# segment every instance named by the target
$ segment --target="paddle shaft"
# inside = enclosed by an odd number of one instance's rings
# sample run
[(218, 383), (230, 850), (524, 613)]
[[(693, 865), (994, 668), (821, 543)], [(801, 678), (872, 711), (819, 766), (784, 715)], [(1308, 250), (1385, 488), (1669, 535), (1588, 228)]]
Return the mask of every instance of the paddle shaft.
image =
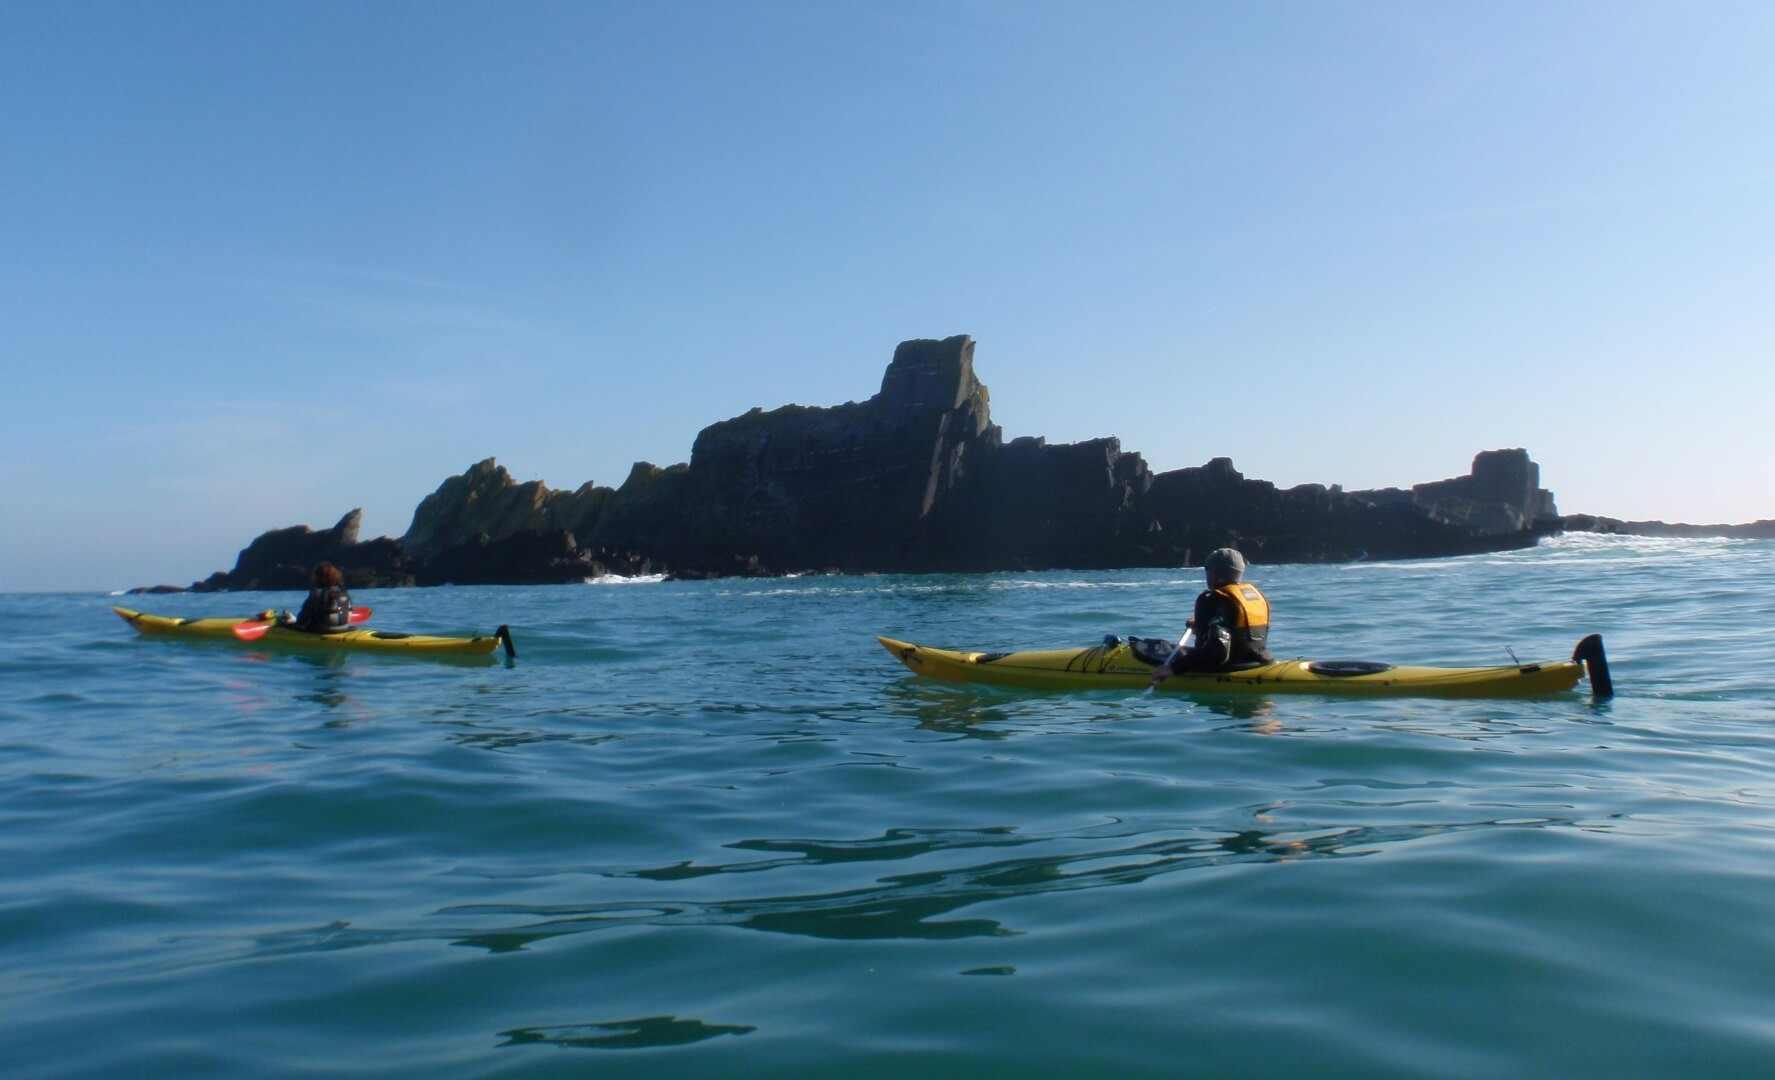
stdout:
[[(246, 621), (236, 625), (233, 630), (237, 638), (248, 641), (256, 640), (277, 624), (276, 620), (261, 620)], [(369, 606), (351, 608), (349, 618), (349, 625), (356, 626), (368, 621), (373, 611)]]

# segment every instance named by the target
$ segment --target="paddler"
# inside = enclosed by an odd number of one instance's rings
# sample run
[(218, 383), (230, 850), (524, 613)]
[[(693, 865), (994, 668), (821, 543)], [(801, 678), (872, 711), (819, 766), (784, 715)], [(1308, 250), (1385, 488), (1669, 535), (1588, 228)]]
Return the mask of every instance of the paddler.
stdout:
[(1242, 580), (1247, 566), (1239, 550), (1223, 547), (1210, 553), (1204, 564), (1207, 587), (1196, 599), (1193, 615), (1187, 624), (1195, 635), (1195, 645), (1187, 649), (1181, 645), (1153, 673), (1151, 684), (1155, 686), (1172, 674), (1185, 671), (1217, 671), (1274, 661), (1266, 648), (1270, 614), (1268, 601), (1256, 587)]
[(324, 634), (350, 630), (351, 599), (344, 586), (342, 573), (330, 562), (323, 561), (315, 566), (311, 572), (312, 587), (299, 612), (293, 617), (286, 610), (278, 618), (279, 624), (299, 631)]

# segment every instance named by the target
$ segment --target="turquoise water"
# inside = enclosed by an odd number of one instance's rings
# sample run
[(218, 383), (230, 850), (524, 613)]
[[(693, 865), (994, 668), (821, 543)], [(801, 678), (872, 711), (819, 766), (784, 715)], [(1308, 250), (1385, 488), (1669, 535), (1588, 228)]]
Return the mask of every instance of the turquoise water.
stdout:
[(878, 632), (936, 645), (1000, 649), (1088, 644), (1107, 634), (1174, 635), (1188, 611), (1197, 576), (1178, 570), (362, 591), (380, 627), (446, 634), (512, 624), (520, 659), (469, 666), (364, 656), (320, 657), (141, 639), (108, 611), (113, 602), (174, 615), (229, 614), (294, 603), (291, 596), (0, 596), (14, 638), (0, 675), (0, 1074), (35, 1076), (872, 1076), (1291, 1075), (1386, 1077), (1749, 1076), (1775, 1068), (1775, 544), (1570, 537), (1528, 552), (1429, 562), (1253, 568), (1276, 608), (1278, 654), (1456, 664), (1563, 658), (1585, 632), (1605, 634), (1620, 695), (1599, 705), (1582, 693), (1538, 701), (1203, 699), (1110, 692), (1060, 697), (915, 679), (873, 641)]

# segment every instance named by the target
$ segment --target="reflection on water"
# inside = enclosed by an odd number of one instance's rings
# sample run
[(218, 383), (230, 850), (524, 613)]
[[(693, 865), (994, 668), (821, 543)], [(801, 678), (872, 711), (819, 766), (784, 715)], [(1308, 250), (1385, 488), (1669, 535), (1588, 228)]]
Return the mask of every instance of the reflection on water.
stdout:
[(337, 709), (349, 703), (351, 699), (342, 682), (335, 675), (330, 678), (323, 677), (324, 681), (313, 691), (297, 695), (295, 701), (317, 704), (330, 709)]
[(1039, 837), (1018, 835), (1012, 827), (960, 830), (892, 829), (878, 837), (855, 841), (774, 840), (745, 840), (728, 845), (731, 849), (772, 852), (793, 852), (797, 857), (699, 866), (687, 862), (611, 875), (664, 881), (679, 880), (721, 874), (756, 872), (796, 865), (820, 865), (913, 858), (951, 849), (1025, 845), (1042, 841)]
[(881, 694), (893, 707), (896, 715), (910, 715), (919, 729), (979, 739), (998, 740), (1006, 738), (1011, 732), (1002, 727), (986, 726), (1011, 722), (1016, 719), (1015, 700), (1002, 690), (908, 679), (885, 685)]
[(1017, 733), (1016, 725), (1047, 714), (1055, 701), (1099, 700), (1120, 705), (1149, 701), (1157, 708), (1195, 707), (1238, 722), (1235, 726), (1260, 734), (1278, 734), (1284, 729), (1275, 718), (1276, 704), (1272, 697), (1245, 694), (1219, 695), (1179, 693), (1150, 697), (1127, 691), (1096, 691), (1080, 694), (986, 685), (947, 683), (909, 677), (883, 687), (882, 697), (893, 704), (896, 712), (916, 717), (918, 729), (989, 740), (1001, 740)]
[(1272, 698), (1261, 696), (1222, 696), (1197, 698), (1198, 703), (1209, 712), (1236, 721), (1228, 727), (1246, 730), (1256, 734), (1269, 735), (1282, 734), (1284, 727), (1275, 715), (1275, 703)]
[(595, 1049), (637, 1049), (689, 1044), (726, 1035), (744, 1035), (757, 1029), (749, 1025), (712, 1025), (693, 1019), (679, 1019), (673, 1016), (657, 1016), (639, 1019), (546, 1027), (526, 1027), (499, 1032), (507, 1041), (499, 1046), (547, 1044), (563, 1047)]
[[(673, 901), (533, 907), (490, 905), (458, 905), (443, 912), (462, 915), (529, 915), (545, 921), (494, 933), (470, 933), (456, 939), (457, 943), (510, 949), (518, 937), (528, 941), (622, 924), (721, 925), (831, 939), (945, 939), (1018, 933), (991, 918), (940, 920), (941, 916), (978, 904), (1044, 893), (1132, 885), (1175, 871), (1245, 863), (1374, 855), (1378, 848), (1434, 836), (1490, 828), (1575, 827), (1575, 820), (1543, 820), (1349, 828), (1303, 837), (1294, 832), (1246, 830), (1230, 834), (1178, 837), (1081, 852), (997, 860), (977, 866), (887, 876), (879, 886), (818, 895), (767, 897), (712, 903)], [(899, 849), (886, 857), (903, 859), (910, 853)]]
[(733, 847), (800, 852), (794, 859), (706, 868), (677, 864), (658, 870), (599, 875), (604, 877), (671, 881), (717, 874), (873, 858), (897, 860), (946, 849), (1040, 843), (1076, 845), (1079, 840), (1124, 841), (1082, 850), (999, 859), (972, 866), (889, 875), (869, 887), (831, 892), (709, 901), (677, 898), (544, 905), (484, 903), (450, 906), (433, 914), (480, 919), (517, 916), (515, 925), (482, 928), (360, 929), (343, 922), (255, 937), (249, 956), (329, 951), (420, 940), (439, 940), (496, 953), (514, 952), (553, 938), (624, 927), (724, 926), (832, 940), (947, 940), (1020, 934), (992, 917), (945, 918), (958, 911), (984, 903), (1043, 894), (1133, 885), (1181, 870), (1323, 858), (1355, 858), (1379, 853), (1383, 848), (1426, 838), (1487, 829), (1599, 828), (1572, 818), (1543, 818), (1339, 828), (1302, 834), (1310, 827), (1177, 836), (1129, 843), (1136, 837), (1104, 831), (1069, 836), (1015, 837), (1005, 830), (951, 833), (898, 830), (859, 844), (797, 841), (743, 841)]
[(509, 751), (538, 744), (555, 743), (568, 743), (584, 746), (594, 746), (617, 739), (619, 735), (612, 733), (585, 733), (525, 730), (508, 728), (483, 730), (483, 725), (475, 722), (455, 719), (449, 722), (450, 727), (469, 729), (449, 732), (448, 737), (454, 743), (465, 748), (492, 751)]

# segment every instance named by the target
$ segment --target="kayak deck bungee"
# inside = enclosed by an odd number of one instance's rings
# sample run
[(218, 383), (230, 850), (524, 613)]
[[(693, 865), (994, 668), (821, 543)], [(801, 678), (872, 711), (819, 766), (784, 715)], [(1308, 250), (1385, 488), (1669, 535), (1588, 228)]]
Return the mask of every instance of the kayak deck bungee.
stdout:
[[(1392, 665), (1360, 661), (1318, 661), (1294, 659), (1223, 672), (1184, 672), (1166, 678), (1157, 686), (1161, 692), (1212, 693), (1295, 693), (1362, 696), (1519, 697), (1553, 694), (1572, 690), (1587, 670), (1595, 697), (1612, 696), (1612, 686), (1600, 634), (1583, 638), (1570, 660), (1502, 666), (1454, 668)], [(1155, 663), (1140, 659), (1130, 643), (1112, 639), (1092, 647), (995, 653), (938, 649), (879, 636), (885, 649), (914, 673), (952, 681), (1060, 691), (1095, 690), (1143, 690), (1150, 685)]]
[[(432, 636), (365, 629), (354, 629), (332, 634), (316, 634), (274, 625), (250, 642), (251, 647), (285, 647), (307, 649), (358, 651), (414, 656), (455, 656), (491, 654), (503, 645), (509, 658), (516, 656), (508, 626), (502, 625), (492, 634), (467, 637)], [(235, 635), (236, 625), (267, 621), (258, 615), (242, 618), (175, 618), (142, 613), (115, 606), (112, 610), (143, 635), (247, 644)]]

